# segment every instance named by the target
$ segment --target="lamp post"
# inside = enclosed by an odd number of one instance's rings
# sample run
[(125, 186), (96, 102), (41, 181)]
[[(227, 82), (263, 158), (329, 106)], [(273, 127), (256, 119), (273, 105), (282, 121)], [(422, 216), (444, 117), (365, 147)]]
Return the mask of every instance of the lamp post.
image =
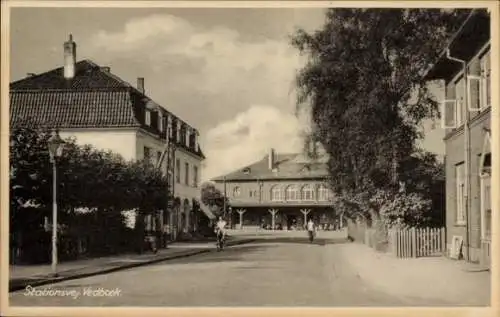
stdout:
[(61, 139), (57, 130), (54, 130), (51, 136), (48, 140), (48, 145), (50, 160), (52, 164), (53, 170), (53, 207), (52, 236), (52, 274), (57, 277), (57, 222), (57, 160), (62, 154), (63, 147), (64, 141)]
[(232, 208), (230, 205), (228, 208), (229, 221), (229, 225), (232, 230), (232, 224), (233, 226), (232, 219)]

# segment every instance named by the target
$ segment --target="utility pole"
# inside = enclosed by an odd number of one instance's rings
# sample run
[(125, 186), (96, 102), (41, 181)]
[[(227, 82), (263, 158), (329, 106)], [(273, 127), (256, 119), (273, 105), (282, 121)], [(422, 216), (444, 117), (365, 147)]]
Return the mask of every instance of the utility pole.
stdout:
[(224, 176), (223, 179), (224, 192), (223, 203), (223, 215), (226, 216), (226, 201), (227, 197), (226, 184), (226, 176)]
[(175, 143), (171, 140), (170, 136), (172, 129), (170, 122), (167, 121), (165, 134), (165, 140), (166, 138), (165, 146), (159, 159), (156, 167), (161, 173), (161, 166), (166, 155), (167, 159), (166, 165), (168, 182), (167, 180), (167, 195), (169, 195), (167, 203), (167, 209), (169, 216), (170, 230), (170, 234), (173, 235), (173, 221), (174, 217), (172, 216), (173, 210), (173, 204), (175, 185), (175, 168), (172, 168), (171, 178), (170, 175), (172, 160), (175, 165)]

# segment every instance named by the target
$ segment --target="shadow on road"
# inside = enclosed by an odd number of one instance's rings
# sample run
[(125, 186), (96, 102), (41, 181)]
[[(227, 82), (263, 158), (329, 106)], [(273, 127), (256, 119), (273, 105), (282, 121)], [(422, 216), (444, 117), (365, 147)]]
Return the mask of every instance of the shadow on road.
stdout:
[(170, 260), (166, 262), (161, 262), (151, 265), (167, 265), (171, 264), (192, 263), (199, 263), (222, 262), (231, 262), (242, 261), (247, 254), (254, 252), (264, 252), (271, 248), (276, 248), (276, 246), (270, 245), (259, 245), (253, 244), (251, 245), (242, 245), (227, 247), (222, 251), (218, 252), (215, 249), (211, 252), (191, 257)]
[[(277, 237), (272, 239), (268, 238), (256, 238), (254, 243), (281, 243), (304, 244), (311, 244), (307, 237)], [(342, 238), (334, 239), (318, 238), (313, 241), (312, 244), (317, 245), (336, 244), (343, 243), (348, 243), (348, 240)]]

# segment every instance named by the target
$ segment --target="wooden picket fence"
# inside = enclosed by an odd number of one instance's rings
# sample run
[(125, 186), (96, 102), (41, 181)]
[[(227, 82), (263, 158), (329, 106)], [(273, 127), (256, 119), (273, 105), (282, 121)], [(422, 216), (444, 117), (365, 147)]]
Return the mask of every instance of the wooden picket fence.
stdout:
[(446, 235), (445, 228), (410, 228), (406, 229), (389, 229), (389, 248), (394, 255), (401, 258), (437, 256), (445, 255), (446, 249)]

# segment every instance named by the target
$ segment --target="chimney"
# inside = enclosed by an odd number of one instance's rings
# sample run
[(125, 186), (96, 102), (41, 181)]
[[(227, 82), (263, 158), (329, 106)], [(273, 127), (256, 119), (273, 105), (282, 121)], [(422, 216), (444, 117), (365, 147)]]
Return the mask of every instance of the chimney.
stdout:
[(64, 76), (66, 79), (70, 79), (74, 78), (75, 74), (76, 54), (76, 43), (73, 41), (72, 34), (69, 34), (69, 39), (68, 41), (64, 43)]
[(275, 163), (275, 152), (273, 148), (272, 147), (269, 151), (268, 158), (268, 167), (271, 171), (274, 167)]
[(144, 82), (144, 78), (142, 77), (138, 77), (137, 80), (137, 88), (141, 93), (145, 94)]
[(27, 77), (33, 77), (37, 75), (34, 73), (27, 73)]

